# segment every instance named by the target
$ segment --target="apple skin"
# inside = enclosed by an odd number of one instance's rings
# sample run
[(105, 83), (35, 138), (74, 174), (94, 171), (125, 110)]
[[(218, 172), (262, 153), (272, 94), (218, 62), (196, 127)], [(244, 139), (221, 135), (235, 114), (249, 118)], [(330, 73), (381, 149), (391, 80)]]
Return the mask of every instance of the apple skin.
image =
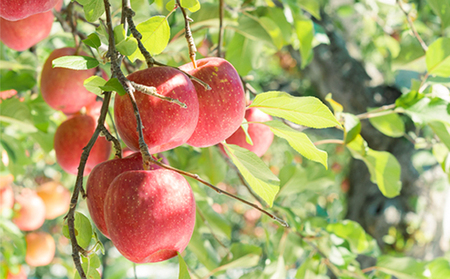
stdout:
[(52, 11), (36, 14), (35, 14), (23, 19), (15, 21), (9, 21), (0, 17), (0, 40), (8, 47), (17, 51), (24, 51), (47, 37), (50, 33), (54, 18)]
[(197, 147), (206, 147), (214, 145), (228, 138), (242, 123), (244, 116), (246, 103), (244, 89), (239, 75), (233, 66), (227, 61), (221, 58), (211, 57), (197, 60), (197, 68), (194, 69), (192, 63), (185, 64), (179, 68), (207, 83), (213, 90), (206, 90), (203, 86), (196, 82), (194, 84), (197, 94), (199, 102), (199, 118), (197, 126), (194, 132), (187, 142), (190, 145)]
[[(57, 129), (54, 138), (54, 147), (58, 164), (62, 167), (62, 169), (71, 174), (77, 174), (80, 160), (84, 147), (87, 145), (95, 130), (97, 123), (93, 116), (87, 115), (77, 115), (64, 121)], [(98, 138), (90, 152), (84, 171), (84, 176), (88, 175), (95, 166), (100, 163), (108, 160), (111, 152), (111, 143), (101, 136)]]
[(56, 248), (55, 241), (49, 233), (43, 232), (32, 232), (27, 234), (25, 238), (27, 246), (25, 260), (28, 265), (36, 267), (39, 266), (44, 266), (50, 264), (54, 257)]
[[(136, 91), (135, 96), (139, 110), (143, 125), (144, 139), (148, 146), (151, 154), (157, 153), (177, 147), (186, 142), (193, 132), (197, 124), (198, 118), (198, 101), (194, 86), (187, 76), (175, 69), (168, 67), (154, 67), (139, 71), (128, 76), (129, 80), (148, 86), (154, 86), (159, 94), (177, 99), (187, 105), (187, 108), (183, 108), (176, 104)], [(117, 129), (122, 139), (129, 148), (138, 152), (139, 148), (136, 119), (131, 102), (128, 96), (121, 96), (115, 95), (114, 112)]]
[[(274, 137), (273, 133), (268, 126), (261, 124), (253, 123), (248, 124), (248, 131), (249, 135), (252, 139), (253, 145), (248, 144), (246, 141), (246, 136), (244, 130), (240, 127), (227, 139), (225, 143), (234, 144), (247, 149), (253, 152), (260, 157), (268, 150), (272, 142)], [(245, 119), (249, 122), (262, 122), (271, 121), (272, 117), (269, 115), (256, 108), (247, 108), (245, 115)]]
[(195, 200), (190, 186), (183, 176), (173, 171), (164, 169), (149, 171), (129, 171), (117, 176), (111, 184), (106, 196), (104, 208), (106, 225), (112, 241), (121, 254), (131, 261), (138, 263), (157, 262), (166, 260), (175, 256), (186, 248), (192, 235), (195, 223)]
[[(83, 84), (86, 79), (96, 74), (96, 68), (85, 70), (75, 70), (64, 68), (52, 68), (52, 61), (57, 58), (67, 56), (75, 55), (76, 49), (68, 47), (54, 50), (47, 59), (42, 69), (40, 87), (42, 95), (46, 103), (54, 109), (59, 110), (68, 115), (78, 112), (82, 108), (96, 102), (96, 95), (88, 91)], [(87, 56), (87, 54), (81, 51), (77, 55)]]
[[(133, 170), (144, 170), (143, 167), (142, 157), (140, 153), (136, 152), (127, 157), (120, 159), (114, 159), (98, 164), (92, 171), (87, 181), (86, 187), (87, 195), (87, 203), (90, 214), (93, 221), (97, 227), (106, 237), (110, 238), (105, 222), (104, 215), (104, 205), (107, 192), (113, 180), (119, 175), (125, 172)], [(162, 168), (157, 165), (150, 165), (152, 170)]]
[(15, 21), (26, 18), (32, 15), (49, 11), (55, 6), (58, 0), (35, 0), (31, 1), (27, 0), (2, 0), (0, 3), (0, 17), (11, 21)]
[(37, 195), (35, 191), (25, 188), (21, 192), (16, 198), (16, 202), (21, 206), (19, 210), (12, 220), (17, 226), (20, 230), (25, 231), (30, 231), (35, 230), (41, 227), (45, 220), (45, 205), (42, 199)]
[(44, 202), (46, 210), (45, 218), (49, 220), (54, 219), (66, 213), (69, 209), (71, 196), (69, 190), (59, 183), (54, 181), (50, 181), (39, 186), (36, 190), (38, 196), (41, 197)]

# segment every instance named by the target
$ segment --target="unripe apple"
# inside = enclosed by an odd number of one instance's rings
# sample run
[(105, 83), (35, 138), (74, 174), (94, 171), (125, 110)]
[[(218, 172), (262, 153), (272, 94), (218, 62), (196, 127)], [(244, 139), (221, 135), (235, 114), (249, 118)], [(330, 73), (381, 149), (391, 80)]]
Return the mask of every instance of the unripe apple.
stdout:
[(42, 13), (51, 10), (59, 0), (35, 0), (31, 1), (27, 0), (2, 0), (0, 3), (0, 17), (12, 21), (20, 20), (35, 14)]
[(4, 209), (9, 208), (7, 209), (12, 209), (14, 204), (14, 193), (11, 184), (13, 182), (14, 178), (11, 174), (6, 176), (1, 176), (0, 179), (0, 212)]
[(185, 64), (179, 68), (207, 83), (212, 89), (207, 91), (203, 86), (196, 82), (194, 84), (198, 96), (199, 104), (199, 118), (198, 123), (194, 132), (187, 142), (188, 144), (198, 147), (205, 147), (214, 145), (228, 138), (241, 124), (243, 120), (245, 111), (245, 95), (242, 83), (238, 73), (230, 63), (222, 58), (212, 57), (197, 60), (197, 68), (193, 68), (192, 63)]
[(26, 235), (26, 245), (27, 243), (25, 260), (28, 265), (36, 267), (39, 266), (44, 266), (50, 264), (54, 257), (55, 253), (55, 249), (56, 247), (55, 242), (51, 235), (45, 232), (32, 232)]
[[(144, 139), (148, 146), (151, 154), (160, 152), (174, 148), (186, 142), (193, 132), (196, 126), (198, 119), (198, 101), (194, 86), (187, 76), (175, 69), (168, 67), (153, 67), (144, 70), (138, 71), (128, 76), (128, 79), (142, 85), (155, 87), (158, 94), (177, 99), (187, 105), (187, 108), (183, 108), (177, 104), (166, 101), (156, 97), (150, 96), (139, 91), (135, 92), (135, 96), (140, 115), (142, 119), (143, 127)], [(128, 147), (135, 151), (139, 150), (138, 137), (136, 119), (131, 102), (128, 96), (115, 96), (114, 112), (117, 129), (122, 139)]]
[[(252, 140), (253, 146), (246, 142), (246, 136), (244, 130), (240, 127), (225, 141), (230, 144), (234, 144), (247, 149), (253, 152), (260, 157), (268, 150), (273, 140), (274, 136), (273, 132), (271, 131), (269, 127), (263, 124), (254, 123), (250, 123), (248, 126), (248, 134)], [(272, 120), (272, 117), (269, 115), (256, 108), (247, 108), (245, 115), (245, 119), (249, 122), (264, 122)]]
[(65, 56), (79, 55), (86, 56), (88, 55), (82, 51), (76, 54), (76, 49), (68, 47), (54, 50), (47, 59), (43, 67), (41, 75), (41, 83), (40, 87), (43, 98), (48, 105), (57, 110), (60, 110), (66, 114), (72, 114), (77, 112), (82, 108), (95, 102), (96, 98), (95, 94), (88, 91), (83, 84), (86, 79), (96, 74), (96, 69), (94, 68), (86, 70), (76, 70), (64, 68), (52, 68), (52, 61), (57, 58)]
[[(62, 168), (67, 172), (71, 174), (77, 174), (81, 156), (83, 149), (88, 143), (94, 132), (96, 127), (96, 121), (93, 116), (87, 115), (77, 115), (64, 121), (57, 129), (54, 138), (54, 147), (57, 161)], [(90, 152), (84, 171), (84, 175), (88, 175), (96, 165), (108, 159), (111, 151), (111, 143), (106, 140), (105, 138), (100, 136), (97, 140)]]
[[(109, 237), (104, 218), (104, 205), (106, 194), (112, 182), (118, 175), (131, 170), (143, 170), (143, 163), (141, 154), (138, 151), (125, 158), (110, 160), (97, 165), (92, 171), (88, 178), (86, 186), (87, 196), (87, 203), (90, 214), (93, 221), (99, 230), (107, 237)], [(154, 165), (155, 170), (160, 166)]]
[(43, 200), (37, 195), (35, 191), (25, 188), (21, 192), (16, 198), (16, 202), (20, 205), (20, 208), (12, 220), (17, 226), (20, 230), (25, 231), (30, 231), (35, 230), (41, 227), (45, 220), (45, 206)]
[(71, 198), (69, 190), (59, 183), (54, 181), (50, 181), (39, 186), (36, 191), (38, 196), (41, 197), (44, 202), (46, 210), (45, 218), (50, 220), (60, 216), (67, 212), (69, 210), (70, 202), (70, 198)]
[(47, 12), (35, 14), (20, 20), (14, 21), (9, 21), (0, 17), (0, 40), (9, 48), (19, 51), (25, 50), (36, 44), (47, 37), (50, 33), (54, 19), (53, 11), (47, 11)]
[(138, 263), (157, 262), (169, 259), (184, 251), (192, 235), (195, 223), (195, 202), (192, 190), (184, 177), (176, 172), (165, 169), (160, 169), (149, 171), (129, 171), (117, 176), (111, 184), (106, 196), (104, 208), (105, 212), (105, 222), (112, 241), (121, 254), (131, 261)]

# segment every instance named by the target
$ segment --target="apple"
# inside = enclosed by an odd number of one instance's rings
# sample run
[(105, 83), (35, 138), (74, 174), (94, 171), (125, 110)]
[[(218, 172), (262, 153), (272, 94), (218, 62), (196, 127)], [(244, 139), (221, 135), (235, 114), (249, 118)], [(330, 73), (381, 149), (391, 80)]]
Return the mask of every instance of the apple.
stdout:
[[(183, 108), (177, 104), (173, 103), (136, 91), (135, 96), (138, 108), (142, 119), (143, 127), (144, 139), (148, 146), (151, 154), (160, 152), (174, 148), (186, 142), (193, 132), (197, 124), (198, 118), (198, 101), (194, 86), (187, 76), (181, 72), (173, 68), (167, 67), (153, 67), (144, 70), (138, 71), (128, 76), (128, 79), (136, 83), (155, 87), (158, 94), (177, 99), (187, 105), (187, 108)], [(139, 150), (138, 137), (136, 119), (131, 102), (128, 96), (121, 96), (115, 95), (114, 112), (117, 129), (122, 139), (128, 147), (135, 151)]]
[(49, 11), (54, 7), (59, 0), (35, 0), (31, 1), (27, 0), (2, 0), (0, 3), (0, 17), (11, 21), (15, 21), (26, 18), (32, 15)]
[(69, 115), (78, 112), (84, 107), (96, 102), (96, 95), (88, 91), (83, 84), (86, 79), (96, 74), (96, 69), (94, 68), (86, 70), (75, 70), (64, 68), (52, 68), (52, 61), (58, 57), (78, 55), (87, 56), (86, 52), (80, 51), (77, 54), (75, 48), (68, 47), (54, 50), (47, 59), (43, 67), (41, 75), (41, 82), (40, 87), (42, 95), (46, 103), (53, 108)]
[[(253, 146), (246, 142), (246, 136), (244, 130), (240, 126), (228, 139), (227, 137), (226, 142), (230, 144), (234, 144), (247, 149), (253, 152), (260, 157), (265, 154), (272, 142), (274, 137), (273, 133), (267, 125), (255, 123), (250, 123), (248, 126), (248, 134), (252, 140)], [(247, 108), (245, 115), (245, 119), (249, 122), (264, 122), (272, 120), (272, 117), (269, 115), (256, 108)]]
[(17, 273), (13, 273), (10, 268), (8, 271), (6, 278), (7, 279), (27, 279), (27, 275), (25, 270), (23, 266), (20, 266), (20, 268)]
[(186, 248), (192, 235), (195, 223), (195, 201), (191, 187), (183, 176), (173, 171), (165, 169), (159, 169), (150, 171), (131, 171), (125, 172), (116, 177), (111, 184), (106, 196), (104, 208), (105, 214), (105, 221), (111, 240), (121, 254), (131, 261), (138, 263), (157, 262), (166, 260), (175, 256)]
[(12, 220), (17, 226), (20, 230), (25, 231), (30, 231), (35, 230), (41, 227), (45, 220), (45, 205), (42, 199), (37, 195), (35, 191), (27, 188), (24, 188), (21, 192), (16, 198), (16, 202), (20, 205), (20, 208)]
[(54, 181), (50, 181), (39, 186), (36, 190), (38, 196), (41, 197), (44, 202), (46, 211), (45, 218), (49, 220), (54, 219), (66, 213), (69, 209), (71, 196), (69, 190), (59, 183)]
[[(71, 174), (77, 174), (79, 164), (83, 149), (88, 143), (94, 132), (97, 124), (93, 116), (87, 115), (77, 115), (64, 121), (57, 129), (54, 138), (54, 147), (57, 161), (62, 168), (67, 172)], [(111, 143), (104, 139), (106, 138), (99, 136), (90, 153), (84, 170), (84, 175), (88, 175), (96, 165), (104, 161), (108, 160), (111, 150)]]
[(47, 265), (53, 260), (55, 253), (56, 248), (55, 241), (49, 233), (43, 232), (32, 232), (27, 234), (25, 238), (27, 246), (25, 260), (27, 264), (34, 267)]
[(7, 209), (12, 209), (14, 204), (14, 193), (11, 184), (13, 182), (14, 178), (11, 174), (6, 176), (1, 176), (0, 179), (0, 212), (4, 209), (9, 208)]
[(246, 102), (244, 89), (239, 75), (233, 66), (227, 61), (221, 58), (213, 57), (198, 60), (196, 69), (191, 62), (180, 67), (180, 68), (197, 78), (207, 83), (212, 89), (207, 91), (203, 86), (196, 82), (194, 84), (198, 96), (199, 104), (199, 118), (197, 126), (194, 132), (187, 142), (190, 145), (197, 147), (206, 147), (211, 146), (223, 141), (239, 128), (244, 118)]
[[(104, 219), (104, 203), (107, 191), (109, 188), (111, 183), (118, 175), (127, 171), (136, 170), (143, 170), (142, 155), (138, 152), (132, 154), (128, 157), (120, 159), (114, 159), (98, 164), (92, 171), (86, 183), (87, 199), (87, 203), (90, 214), (93, 221), (99, 230), (107, 237), (109, 237)], [(155, 165), (155, 168), (160, 166)]]

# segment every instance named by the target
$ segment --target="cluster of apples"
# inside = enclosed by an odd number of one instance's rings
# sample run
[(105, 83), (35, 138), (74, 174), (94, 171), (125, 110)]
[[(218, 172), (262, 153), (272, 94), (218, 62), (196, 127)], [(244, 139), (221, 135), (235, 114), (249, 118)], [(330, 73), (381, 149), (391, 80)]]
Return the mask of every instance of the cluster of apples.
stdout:
[(22, 51), (27, 49), (39, 42), (48, 36), (51, 30), (54, 19), (52, 9), (60, 10), (62, 5), (63, 0), (36, 0), (32, 1), (18, 0), (2, 0), (0, 3), (0, 39), (4, 44), (10, 48), (18, 51)]
[[(14, 194), (13, 185), (13, 177), (10, 175), (1, 177), (0, 190), (0, 212), (6, 209), (13, 210), (12, 221), (19, 229), (27, 233), (25, 237), (27, 247), (26, 250), (25, 262), (30, 266), (41, 266), (48, 265), (54, 257), (55, 253), (55, 241), (49, 233), (42, 231), (36, 231), (44, 224), (45, 220), (52, 220), (66, 213), (70, 205), (70, 194), (69, 190), (59, 183), (54, 181), (50, 181), (42, 184), (34, 190), (26, 188), (22, 189), (17, 195)], [(10, 274), (16, 276), (7, 278), (27, 278), (23, 269), (20, 269), (19, 274)]]

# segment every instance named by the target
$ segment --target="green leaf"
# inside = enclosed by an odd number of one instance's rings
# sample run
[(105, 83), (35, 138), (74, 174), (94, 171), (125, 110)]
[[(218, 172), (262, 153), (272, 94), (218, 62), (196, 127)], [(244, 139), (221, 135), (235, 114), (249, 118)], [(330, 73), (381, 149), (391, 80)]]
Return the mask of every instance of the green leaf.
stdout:
[(434, 122), (430, 122), (429, 125), (433, 130), (435, 133), (439, 138), (444, 145), (450, 150), (450, 124), (442, 123), (444, 122), (432, 121)]
[(317, 148), (311, 141), (306, 134), (295, 130), (283, 123), (279, 121), (273, 120), (274, 121), (265, 122), (262, 124), (269, 126), (272, 132), (277, 136), (286, 139), (288, 142), (295, 150), (308, 159), (320, 163), (327, 169), (327, 153), (324, 151)]
[(235, 33), (233, 37), (227, 46), (227, 50), (225, 58), (232, 64), (241, 76), (247, 75), (256, 65), (263, 47), (261, 43), (256, 40), (252, 40), (244, 36), (239, 33)]
[[(154, 16), (149, 19), (141, 23), (136, 26), (137, 30), (143, 35), (141, 41), (150, 54), (155, 55), (159, 54), (164, 50), (168, 43), (170, 36), (170, 28), (166, 18), (163, 16)], [(145, 60), (138, 48), (133, 54), (129, 56), (130, 60), (134, 62), (136, 59)]]
[(428, 268), (431, 274), (430, 278), (428, 279), (433, 279), (450, 278), (450, 261), (444, 258), (437, 258), (433, 260), (428, 264)]
[(222, 156), (219, 152), (216, 147), (210, 147), (201, 149), (201, 156), (197, 164), (200, 169), (199, 172), (207, 177), (211, 183), (215, 185), (220, 182), (225, 178), (227, 166)]
[(231, 252), (232, 257), (224, 257), (221, 263), (221, 270), (236, 268), (247, 268), (252, 267), (258, 264), (260, 257), (262, 253), (262, 248), (254, 245), (245, 244), (241, 243), (233, 243), (230, 249), (230, 254)]
[[(23, 71), (18, 72), (14, 71), (9, 71), (5, 74), (0, 75), (0, 91), (8, 90), (13, 89), (19, 91), (24, 91), (32, 89), (36, 84), (36, 77), (28, 71), (25, 72)], [(2, 63), (1, 61), (0, 64)]]
[(116, 49), (123, 55), (128, 56), (132, 55), (138, 48), (138, 44), (137, 40), (133, 37), (129, 37), (127, 38), (116, 45)]
[(54, 68), (58, 67), (71, 69), (76, 70), (85, 70), (97, 67), (99, 63), (95, 58), (84, 56), (64, 56), (53, 60), (52, 63), (53, 68)]
[(104, 86), (104, 85), (108, 82), (101, 77), (97, 76), (92, 76), (90, 77), (84, 81), (84, 87), (89, 91), (99, 96), (101, 96), (103, 91), (100, 87)]
[(352, 114), (347, 113), (343, 113), (342, 115), (344, 119), (344, 133), (345, 143), (351, 142), (356, 136), (360, 134), (361, 128), (361, 124), (359, 118)]
[(118, 79), (116, 78), (111, 78), (106, 82), (104, 86), (100, 86), (100, 88), (104, 91), (113, 91), (117, 92), (120, 96), (126, 95), (126, 91), (125, 90)]
[(324, 128), (337, 126), (341, 126), (327, 106), (322, 103), (318, 98), (312, 97), (296, 97), (284, 92), (272, 91), (270, 92), (262, 93), (257, 95), (250, 107), (256, 107), (268, 114), (286, 119), (295, 123), (309, 127), (316, 128)]
[(104, 12), (104, 4), (102, 0), (90, 0), (89, 3), (83, 5), (84, 10), (86, 19), (90, 22), (93, 22), (97, 20)]
[(248, 130), (249, 124), (247, 123), (245, 117), (244, 119), (245, 123), (243, 123), (242, 122), (241, 127), (245, 134), (246, 138), (246, 142), (251, 145), (253, 145), (253, 142), (248, 132)]
[(180, 3), (183, 8), (188, 8), (191, 13), (198, 11), (201, 7), (201, 5), (199, 1), (197, 0), (181, 0)]
[(378, 257), (377, 263), (376, 265), (377, 269), (385, 273), (395, 276), (400, 279), (423, 279), (428, 278), (423, 275), (425, 269), (425, 263), (417, 261), (417, 260), (412, 258), (406, 257), (397, 258), (392, 256), (386, 255)]
[(374, 239), (365, 232), (361, 225), (356, 222), (349, 220), (344, 220), (338, 223), (330, 224), (326, 228), (329, 232), (333, 233), (339, 237), (344, 239), (349, 242), (351, 251), (356, 254), (363, 254), (371, 252), (377, 245)]
[[(79, 245), (83, 248), (87, 248), (91, 240), (92, 236), (92, 226), (89, 220), (86, 216), (79, 212), (75, 212), (75, 221), (74, 223), (76, 239)], [(64, 236), (70, 239), (69, 230), (68, 226), (66, 221), (62, 231)]]
[(434, 42), (430, 45), (426, 53), (426, 59), (427, 69), (430, 74), (443, 77), (447, 77), (450, 76), (450, 38), (439, 38)]
[[(188, 249), (194, 253), (199, 261), (209, 270), (213, 270), (219, 266), (219, 261), (217, 257), (217, 252), (213, 249), (207, 249), (212, 247), (208, 240), (204, 239), (198, 230), (197, 225), (193, 233), (190, 241), (188, 245)], [(198, 217), (195, 222), (199, 222), (199, 218)]]
[(252, 189), (271, 207), (276, 196), (279, 190), (279, 180), (256, 154), (244, 148), (234, 145), (224, 144), (224, 148), (231, 159)]
[(84, 43), (89, 46), (97, 49), (97, 48), (101, 46), (101, 41), (99, 37), (96, 33), (90, 33), (87, 38), (82, 41)]
[(115, 26), (113, 31), (115, 42), (116, 45), (124, 40), (125, 40), (126, 36), (123, 24), (122, 24)]
[(302, 69), (309, 64), (312, 59), (313, 55), (312, 48), (312, 43), (314, 36), (314, 26), (312, 20), (305, 18), (301, 16), (298, 16), (295, 21), (295, 28), (297, 36), (299, 40), (300, 47), (301, 61), (301, 67)]
[(401, 186), (400, 176), (401, 174), (401, 167), (397, 160), (391, 153), (383, 151), (376, 151), (367, 147), (367, 143), (359, 134), (353, 141), (347, 144), (347, 146), (354, 158), (361, 160), (365, 163), (369, 170), (371, 177), (371, 181), (376, 184), (384, 196), (391, 198), (400, 194)]
[(284, 45), (285, 44), (282, 32), (280, 28), (277, 25), (271, 18), (267, 17), (262, 17), (258, 19), (260, 23), (267, 32), (271, 37), (272, 38), (272, 42), (279, 51)]
[(449, 103), (441, 98), (430, 98), (426, 97), (421, 99), (412, 105), (406, 108), (404, 108), (404, 112), (415, 122), (421, 124), (425, 124), (429, 123), (433, 121), (440, 121), (445, 122), (450, 124), (450, 116), (448, 111)]
[(431, 7), (435, 14), (439, 16), (441, 20), (442, 30), (449, 26), (450, 26), (450, 0), (427, 0), (427, 1)]
[(211, 206), (207, 201), (197, 200), (196, 204), (198, 209), (206, 221), (211, 228), (214, 233), (221, 237), (231, 239), (231, 225), (228, 220), (224, 218), (221, 214), (219, 214), (213, 210)]
[(384, 134), (391, 137), (400, 137), (404, 135), (405, 131), (405, 125), (403, 121), (400, 116), (396, 113), (391, 113), (393, 114), (390, 114), (374, 117), (369, 118), (370, 123), (378, 130)]
[(322, 279), (327, 278), (329, 277), (325, 277), (326, 271), (327, 270), (325, 265), (322, 261), (320, 256), (318, 255), (314, 255), (313, 257), (309, 258), (306, 259), (301, 265), (297, 271), (296, 275), (295, 276), (296, 279)]
[(179, 274), (178, 278), (181, 279), (189, 279), (191, 278), (188, 271), (187, 266), (183, 258), (180, 254), (181, 253), (177, 252), (179, 263)]
[(261, 45), (261, 42), (267, 43), (268, 45), (273, 46), (273, 41), (270, 35), (262, 25), (258, 18), (250, 15), (251, 14), (240, 14), (238, 21), (238, 25), (235, 30), (238, 33), (251, 40), (256, 41)]
[(335, 115), (337, 115), (343, 112), (343, 106), (339, 103), (336, 101), (332, 99), (332, 94), (330, 93), (329, 92), (325, 98), (325, 100), (329, 103), (333, 110)]
[(316, 18), (320, 20), (321, 19), (320, 12), (320, 1), (312, 0), (298, 0), (298, 3), (302, 9), (303, 9), (309, 13)]

